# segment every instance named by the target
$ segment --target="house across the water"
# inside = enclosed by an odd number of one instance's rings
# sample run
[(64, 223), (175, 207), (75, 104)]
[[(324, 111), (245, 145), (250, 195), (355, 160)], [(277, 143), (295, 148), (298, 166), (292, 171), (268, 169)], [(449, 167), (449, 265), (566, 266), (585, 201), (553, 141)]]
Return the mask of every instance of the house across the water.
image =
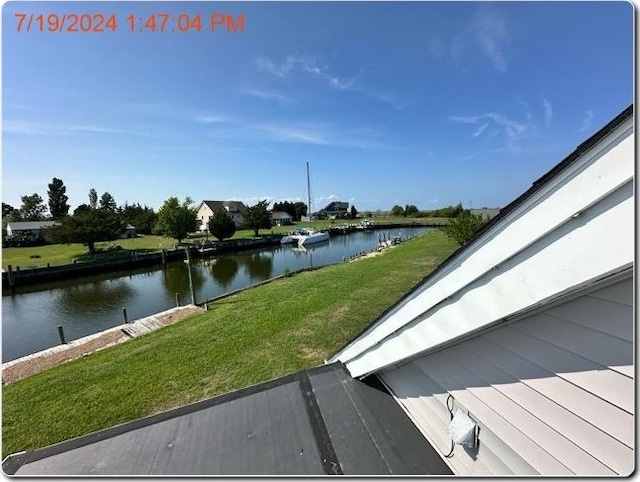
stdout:
[(530, 475), (629, 476), (635, 469), (634, 271), (634, 174), (635, 156), (633, 110), (631, 106), (581, 145), (491, 220), (474, 237), (344, 347), (328, 359), (326, 365), (37, 450), (11, 455), (2, 463), (5, 474), (28, 475), (114, 474), (129, 475), (418, 475)]
[(137, 236), (136, 229), (135, 227), (130, 224), (128, 224), (121, 230), (119, 238), (124, 239), (133, 238)]
[(44, 232), (49, 228), (60, 224), (60, 222), (51, 220), (47, 221), (33, 221), (13, 222), (9, 222), (6, 227), (7, 235), (9, 236), (30, 235), (39, 238), (44, 237)]
[(272, 211), (271, 216), (272, 224), (279, 226), (285, 225), (289, 225), (293, 223), (293, 217), (288, 213), (284, 211)]
[(319, 217), (325, 217), (331, 219), (337, 219), (346, 217), (349, 213), (349, 203), (347, 202), (333, 201), (324, 208), (319, 211), (318, 214)]
[(234, 221), (237, 227), (241, 226), (244, 222), (245, 216), (247, 212), (247, 207), (242, 201), (205, 201), (207, 200), (201, 202), (197, 210), (197, 216), (200, 231), (208, 231), (209, 218), (213, 215), (214, 212), (220, 209), (224, 209)]

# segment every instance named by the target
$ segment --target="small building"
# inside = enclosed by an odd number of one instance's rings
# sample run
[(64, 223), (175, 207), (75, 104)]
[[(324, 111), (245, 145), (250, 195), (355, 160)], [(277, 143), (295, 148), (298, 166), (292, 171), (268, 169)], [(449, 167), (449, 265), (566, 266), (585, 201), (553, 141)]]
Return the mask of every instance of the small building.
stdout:
[(6, 227), (7, 235), (8, 236), (31, 235), (37, 238), (44, 237), (44, 231), (53, 226), (60, 225), (59, 221), (33, 221), (13, 222), (9, 222)]
[(330, 219), (337, 218), (343, 218), (349, 216), (349, 203), (347, 202), (334, 201), (329, 204), (318, 212), (319, 217), (326, 217)]
[(272, 224), (279, 226), (285, 225), (289, 225), (293, 223), (293, 219), (291, 215), (284, 211), (273, 211), (271, 214)]
[(221, 208), (226, 210), (235, 223), (237, 227), (241, 226), (244, 222), (245, 216), (247, 212), (247, 207), (242, 201), (202, 201), (197, 210), (197, 218), (199, 222), (199, 231), (207, 231), (209, 219), (213, 214), (216, 211)]
[(120, 238), (123, 239), (133, 238), (137, 236), (136, 229), (135, 227), (130, 224), (126, 224), (128, 225), (122, 229), (120, 233)]

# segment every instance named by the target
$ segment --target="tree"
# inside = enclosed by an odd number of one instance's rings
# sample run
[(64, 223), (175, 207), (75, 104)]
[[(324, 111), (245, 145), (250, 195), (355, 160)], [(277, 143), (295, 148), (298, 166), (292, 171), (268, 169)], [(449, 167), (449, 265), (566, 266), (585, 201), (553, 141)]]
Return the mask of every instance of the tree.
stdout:
[(142, 206), (138, 203), (131, 205), (126, 204), (118, 208), (118, 210), (122, 219), (125, 224), (131, 224), (136, 228), (136, 232), (140, 234), (151, 234), (157, 222), (158, 216), (152, 208), (146, 206)]
[(89, 192), (89, 207), (92, 209), (97, 209), (98, 203), (98, 196), (96, 190), (92, 187)]
[(245, 217), (245, 225), (248, 229), (252, 229), (254, 232), (254, 237), (258, 236), (259, 229), (269, 229), (271, 226), (271, 218), (267, 208), (269, 203), (266, 199), (258, 202), (256, 205), (248, 207)]
[(236, 226), (232, 218), (224, 208), (218, 208), (209, 219), (208, 227), (211, 234), (219, 240), (221, 241), (227, 238), (231, 238), (235, 234)]
[(51, 183), (48, 184), (48, 202), (50, 214), (55, 221), (66, 217), (70, 208), (68, 202), (68, 196), (66, 196), (66, 187), (61, 179), (54, 177)]
[(404, 210), (401, 206), (397, 205), (396, 205), (392, 208), (391, 212), (393, 216), (403, 216), (404, 214)]
[(350, 218), (352, 219), (356, 219), (358, 212), (358, 211), (354, 205), (351, 206)]
[(160, 233), (177, 239), (179, 244), (190, 232), (197, 230), (197, 209), (192, 207), (193, 201), (187, 196), (182, 205), (176, 197), (171, 197), (166, 200), (161, 208), (158, 212), (158, 220), (156, 226), (156, 231)]
[(293, 204), (293, 205), (295, 213), (294, 218), (295, 221), (300, 221), (303, 217), (307, 216), (308, 208), (308, 206), (303, 202), (297, 202)]
[(2, 203), (2, 218), (5, 219), (9, 217), (16, 209), (12, 206), (3, 202)]
[(118, 209), (117, 203), (113, 197), (109, 192), (104, 192), (99, 201), (99, 210), (106, 211), (112, 213), (116, 213)]
[(446, 234), (457, 242), (462, 246), (468, 243), (474, 236), (476, 232), (484, 223), (484, 222), (481, 216), (472, 214), (469, 210), (465, 210), (460, 214), (451, 220), (449, 225), (443, 229)]
[(86, 204), (82, 204), (75, 208), (73, 215), (75, 215), (74, 216), (79, 213), (84, 211), (88, 211), (92, 210), (91, 206)]
[(285, 202), (274, 203), (273, 210), (276, 211), (283, 211), (287, 213), (291, 216), (294, 221), (300, 221), (303, 216), (306, 216), (307, 212), (307, 205), (302, 202), (297, 202), (293, 203), (288, 201), (283, 201)]
[(47, 230), (47, 236), (53, 241), (57, 243), (82, 243), (86, 245), (90, 253), (95, 253), (95, 243), (101, 241), (110, 241), (118, 238), (123, 227), (122, 223), (114, 213), (104, 212), (94, 209), (87, 205), (81, 205), (75, 210), (73, 215), (63, 219), (61, 225), (52, 227)]
[(36, 193), (29, 196), (21, 196), (22, 205), (20, 209), (22, 219), (25, 221), (40, 221), (45, 219), (46, 206), (44, 206), (42, 198)]
[(419, 213), (419, 209), (414, 205), (406, 205), (404, 210), (404, 214), (402, 214), (406, 217), (415, 217)]

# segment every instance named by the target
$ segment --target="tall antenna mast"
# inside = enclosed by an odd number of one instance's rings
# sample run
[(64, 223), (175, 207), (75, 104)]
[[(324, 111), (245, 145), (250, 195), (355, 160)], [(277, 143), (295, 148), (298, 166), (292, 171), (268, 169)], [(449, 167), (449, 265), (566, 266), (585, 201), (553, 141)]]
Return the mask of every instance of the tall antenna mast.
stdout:
[(308, 214), (310, 220), (311, 218), (312, 213), (311, 202), (311, 196), (310, 179), (309, 168), (309, 164), (307, 161), (306, 165), (307, 173), (307, 181), (308, 201), (308, 205), (309, 212)]

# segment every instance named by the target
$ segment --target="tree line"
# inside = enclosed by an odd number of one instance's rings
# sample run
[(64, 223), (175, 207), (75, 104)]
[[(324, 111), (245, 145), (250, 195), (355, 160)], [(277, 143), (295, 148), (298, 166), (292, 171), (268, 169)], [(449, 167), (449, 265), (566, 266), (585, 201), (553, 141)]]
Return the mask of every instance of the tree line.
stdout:
[[(21, 206), (17, 208), (2, 202), (3, 234), (7, 222), (56, 220), (59, 224), (46, 229), (47, 241), (58, 243), (82, 243), (88, 247), (89, 252), (93, 253), (97, 242), (114, 240), (119, 238), (128, 225), (132, 225), (138, 234), (157, 234), (169, 236), (181, 242), (191, 233), (198, 229), (197, 210), (189, 196), (182, 202), (175, 197), (168, 198), (157, 213), (150, 207), (138, 203), (119, 205), (109, 192), (105, 192), (99, 198), (97, 191), (91, 188), (88, 194), (88, 202), (80, 205), (69, 215), (70, 207), (66, 193), (66, 187), (61, 179), (55, 178), (48, 185), (48, 211), (43, 199), (39, 194), (21, 196)], [(257, 238), (260, 229), (269, 229), (271, 225), (271, 215), (268, 208), (269, 202), (265, 200), (248, 207), (242, 228), (253, 230)], [(219, 240), (228, 239), (235, 234), (236, 224), (224, 208), (219, 208), (209, 220), (209, 231)], [(28, 235), (22, 237), (4, 238), (3, 246), (18, 245), (22, 246), (44, 244), (46, 239)], [(307, 207), (304, 203), (284, 203), (275, 203), (274, 209), (285, 210), (297, 218), (306, 215)]]
[[(56, 220), (59, 224), (47, 229), (48, 240), (58, 243), (84, 243), (92, 254), (95, 250), (95, 243), (118, 239), (129, 224), (134, 226), (137, 234), (161, 234), (177, 239), (179, 243), (198, 228), (197, 210), (189, 196), (182, 202), (174, 196), (167, 199), (157, 213), (151, 208), (138, 203), (119, 205), (108, 191), (98, 197), (97, 191), (91, 188), (88, 194), (88, 203), (79, 205), (70, 216), (66, 187), (61, 179), (54, 177), (48, 185), (48, 215), (44, 200), (37, 193), (20, 197), (23, 204), (18, 208), (2, 203), (3, 222)], [(461, 244), (467, 243), (483, 223), (481, 217), (473, 215), (459, 204), (436, 210), (420, 211), (415, 205), (393, 206), (391, 212), (392, 216), (415, 217), (444, 217), (452, 220), (446, 232)], [(248, 207), (244, 219), (243, 228), (252, 230), (257, 238), (260, 229), (270, 229), (272, 224), (268, 201), (264, 200)], [(224, 208), (218, 208), (208, 220), (208, 231), (219, 240), (231, 238), (237, 229), (235, 222)], [(274, 203), (273, 210), (287, 212), (294, 221), (300, 221), (307, 213), (307, 205), (301, 202), (285, 202)], [(44, 239), (34, 239), (22, 244), (43, 244)], [(357, 217), (357, 210), (352, 205), (351, 218)], [(5, 246), (10, 245), (5, 238)]]
[(54, 177), (48, 185), (48, 202), (46, 206), (44, 200), (38, 193), (21, 196), (21, 206), (17, 208), (2, 202), (3, 234), (6, 228), (6, 223), (25, 221), (58, 221), (59, 224), (46, 230), (47, 240), (30, 234), (14, 236), (10, 239), (3, 239), (5, 246), (18, 245), (22, 246), (43, 244), (47, 241), (60, 243), (81, 242), (88, 246), (90, 253), (94, 251), (96, 242), (117, 239), (125, 228), (129, 225), (135, 226), (137, 234), (151, 234), (157, 225), (158, 214), (150, 207), (138, 203), (119, 205), (108, 191), (99, 196), (95, 189), (89, 189), (88, 202), (79, 206), (69, 215), (70, 207), (66, 193), (66, 187), (61, 179)]
[[(21, 196), (21, 206), (17, 208), (3, 202), (2, 207), (3, 224), (8, 222), (31, 221), (43, 221), (50, 220), (61, 221), (69, 216), (70, 207), (66, 193), (66, 187), (62, 180), (54, 177), (52, 182), (48, 184), (48, 204), (45, 205), (43, 198), (37, 193), (30, 195)], [(88, 203), (78, 206), (73, 214), (88, 209), (97, 210), (101, 213), (114, 214), (124, 225), (130, 224), (136, 227), (137, 232), (150, 235), (157, 220), (157, 215), (152, 208), (138, 203), (118, 205), (112, 195), (108, 192), (103, 193), (99, 198), (96, 190), (92, 188), (89, 192)]]
[(394, 205), (391, 211), (391, 215), (399, 217), (408, 217), (423, 218), (427, 217), (438, 218), (455, 218), (464, 212), (464, 210), (461, 203), (454, 206), (452, 205), (439, 209), (433, 210), (420, 210), (414, 205), (410, 205), (408, 204), (403, 207), (399, 205)]

